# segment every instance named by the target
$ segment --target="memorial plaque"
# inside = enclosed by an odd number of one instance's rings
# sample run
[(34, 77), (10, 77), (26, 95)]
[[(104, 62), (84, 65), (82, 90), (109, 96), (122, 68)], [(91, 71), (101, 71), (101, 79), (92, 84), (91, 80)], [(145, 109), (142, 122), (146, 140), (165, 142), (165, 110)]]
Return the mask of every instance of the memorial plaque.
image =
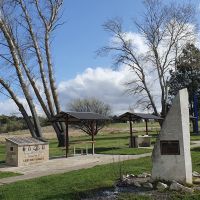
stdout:
[(180, 155), (180, 152), (179, 141), (172, 140), (169, 140), (165, 141), (160, 141), (160, 145), (161, 155)]

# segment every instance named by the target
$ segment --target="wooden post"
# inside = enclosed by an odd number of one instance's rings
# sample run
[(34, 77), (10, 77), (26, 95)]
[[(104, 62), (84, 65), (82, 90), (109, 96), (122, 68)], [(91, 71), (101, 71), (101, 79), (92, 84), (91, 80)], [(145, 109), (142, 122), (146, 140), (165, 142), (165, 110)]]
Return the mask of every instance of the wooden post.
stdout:
[(92, 153), (94, 156), (94, 133), (92, 133)]
[(130, 131), (130, 147), (133, 148), (133, 136), (132, 125), (131, 116), (129, 117)]
[(74, 144), (74, 157), (76, 154), (76, 148)]
[(88, 155), (88, 145), (86, 145), (86, 155)]
[(146, 135), (148, 135), (148, 124), (147, 119), (145, 119), (146, 129)]
[(98, 131), (97, 130), (97, 121), (92, 121), (92, 125), (91, 123), (92, 127), (92, 155), (94, 155), (94, 132)]
[(92, 145), (93, 143), (92, 150), (92, 155), (96, 154), (95, 153), (94, 146), (94, 140), (93, 142)]
[(66, 131), (65, 134), (66, 132), (65, 141), (66, 155), (66, 159), (68, 156), (68, 152), (69, 144), (69, 140), (68, 127), (68, 119), (69, 117), (68, 114), (65, 122), (66, 127)]

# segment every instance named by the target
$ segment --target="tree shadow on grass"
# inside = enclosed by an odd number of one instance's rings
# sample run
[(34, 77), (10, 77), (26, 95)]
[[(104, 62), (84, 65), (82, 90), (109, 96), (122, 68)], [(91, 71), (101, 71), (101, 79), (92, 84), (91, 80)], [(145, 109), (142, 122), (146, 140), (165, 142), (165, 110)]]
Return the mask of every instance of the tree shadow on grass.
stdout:
[[(109, 137), (105, 136), (106, 137), (100, 137), (96, 136), (95, 140), (99, 141), (104, 140), (115, 140), (119, 139), (118, 140), (123, 139), (127, 139), (130, 137), (128, 136), (113, 137)], [(88, 138), (80, 139), (71, 139), (72, 142), (87, 141), (91, 139), (91, 136), (88, 135)]]
[(191, 151), (196, 152), (200, 152), (200, 147), (195, 147), (191, 149)]
[[(98, 154), (103, 154), (107, 152), (107, 151), (111, 151), (111, 155), (112, 153), (112, 151), (120, 150), (123, 148), (117, 147), (95, 147), (95, 153)], [(91, 153), (92, 153), (92, 149), (88, 149), (88, 152)]]

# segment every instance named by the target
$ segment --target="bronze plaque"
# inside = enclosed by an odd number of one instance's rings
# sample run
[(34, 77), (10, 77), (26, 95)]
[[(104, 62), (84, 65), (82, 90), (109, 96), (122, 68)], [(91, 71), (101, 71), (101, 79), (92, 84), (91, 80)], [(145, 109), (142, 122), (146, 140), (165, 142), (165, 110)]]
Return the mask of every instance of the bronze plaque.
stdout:
[(171, 140), (168, 140), (164, 141), (160, 141), (160, 145), (161, 155), (180, 155), (180, 152), (179, 141)]

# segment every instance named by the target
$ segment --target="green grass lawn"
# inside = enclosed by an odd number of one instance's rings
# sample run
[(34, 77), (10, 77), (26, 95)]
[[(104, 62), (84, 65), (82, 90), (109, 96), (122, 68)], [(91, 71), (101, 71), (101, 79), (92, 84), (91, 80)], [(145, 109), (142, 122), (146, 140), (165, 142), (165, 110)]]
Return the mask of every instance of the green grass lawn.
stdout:
[(0, 199), (18, 199), (22, 200), (37, 199), (47, 200), (52, 199), (72, 199), (77, 200), (84, 196), (95, 192), (95, 190), (102, 188), (112, 187), (115, 180), (119, 177), (120, 173), (120, 166), (122, 169), (123, 173), (133, 173), (137, 174), (145, 171), (150, 172), (151, 166), (150, 158), (143, 158), (143, 159), (127, 161), (94, 167), (90, 169), (84, 169), (67, 173), (57, 175), (53, 175), (26, 181), (22, 181), (0, 187)]
[(0, 179), (3, 178), (11, 177), (16, 176), (23, 175), (19, 173), (9, 172), (0, 172)]
[[(151, 150), (149, 149), (141, 148), (135, 149), (137, 148), (129, 148), (129, 133), (127, 132), (122, 132), (124, 133), (110, 134), (106, 134), (102, 133), (95, 136), (95, 142), (96, 140), (95, 147), (95, 153), (100, 154), (118, 154), (125, 155), (132, 154), (130, 155), (141, 154), (151, 152)], [(57, 145), (57, 141), (55, 140), (50, 140), (50, 157), (65, 155), (65, 151), (62, 150), (62, 148), (58, 148)], [(70, 143), (76, 142), (80, 142), (89, 141), (91, 140), (89, 136), (85, 135), (86, 136), (76, 137), (70, 137)], [(70, 147), (70, 154), (73, 154), (73, 144), (71, 144)], [(88, 149), (90, 154), (92, 151), (91, 144), (88, 144)], [(81, 147), (85, 148), (86, 144), (81, 144), (83, 145), (76, 145), (76, 147)], [(155, 142), (154, 138), (152, 141)]]
[(196, 140), (200, 140), (200, 133), (199, 135), (193, 134), (191, 134), (191, 139), (192, 141)]
[[(33, 200), (37, 199), (46, 200), (54, 200), (71, 199), (78, 200), (82, 197), (92, 194), (97, 190), (105, 188), (112, 187), (114, 182), (120, 175), (120, 169), (123, 174), (129, 173), (138, 174), (142, 172), (151, 172), (151, 161), (150, 157), (147, 157), (136, 160), (124, 161), (122, 162), (99, 166), (94, 167), (90, 169), (84, 169), (67, 173), (57, 175), (53, 175), (30, 180), (17, 182), (9, 185), (0, 186), (0, 199), (14, 200), (19, 199)], [(111, 133), (106, 133), (102, 132), (95, 137), (96, 142), (95, 147), (96, 153), (105, 154), (140, 154), (152, 151), (149, 149), (142, 149), (144, 148), (134, 149), (128, 148), (129, 136), (129, 132)], [(193, 171), (197, 171), (200, 172), (200, 148), (193, 148), (192, 153)], [(57, 140), (50, 140), (50, 157), (64, 155), (64, 153), (61, 149), (57, 147)], [(150, 199), (150, 197), (135, 196), (128, 194), (122, 194), (119, 199), (122, 200), (129, 199), (131, 200), (136, 199)], [(173, 199), (200, 199), (200, 195), (196, 194), (192, 196), (183, 196), (180, 194), (174, 194)], [(89, 141), (90, 137), (86, 135), (79, 137), (70, 137), (70, 142)], [(0, 143), (0, 160), (5, 160), (5, 146)], [(155, 143), (157, 131), (149, 133), (153, 136), (152, 143)], [(190, 140), (199, 140), (200, 136), (192, 135)], [(0, 174), (0, 178), (7, 175), (2, 173)], [(71, 144), (71, 153), (73, 148)], [(115, 126), (121, 126), (120, 124)], [(16, 173), (11, 175), (17, 175)]]
[[(129, 148), (129, 132), (111, 133), (106, 133), (102, 132), (96, 136), (95, 137), (96, 144), (95, 145), (95, 153), (100, 154), (120, 154), (124, 155), (129, 154), (135, 155), (136, 154), (141, 154), (149, 152), (152, 150), (140, 148), (139, 149)], [(51, 139), (53, 140), (49, 140), (49, 145), (50, 157), (63, 156), (65, 155), (65, 151), (58, 147), (58, 144), (56, 139)], [(91, 141), (91, 138), (87, 135), (85, 133), (85, 135), (77, 137), (70, 137), (70, 143), (76, 142)], [(5, 144), (0, 144), (0, 162), (4, 162), (5, 160)], [(74, 153), (73, 152), (73, 144), (71, 144), (70, 147), (70, 154)], [(88, 144), (88, 148), (90, 154), (91, 152), (91, 144)], [(156, 135), (156, 133), (154, 132), (150, 132), (150, 134)], [(78, 145), (81, 147), (85, 147), (85, 145)], [(156, 141), (152, 138), (152, 142)]]
[[(100, 189), (112, 187), (115, 180), (117, 180), (120, 176), (120, 168), (123, 174), (129, 173), (138, 174), (144, 172), (151, 172), (151, 161), (150, 157), (147, 157), (136, 160), (132, 160), (115, 163), (99, 166), (94, 167), (89, 169), (84, 169), (80, 170), (57, 175), (53, 175), (30, 180), (17, 182), (12, 184), (6, 185), (0, 187), (0, 199), (15, 200), (15, 199), (26, 200), (58, 200), (69, 199), (78, 200), (86, 196), (92, 196), (96, 191)], [(199, 148), (194, 148), (192, 152), (193, 170), (200, 172), (200, 157)], [(173, 193), (173, 199), (192, 199), (200, 199), (200, 194), (186, 195)], [(152, 199), (149, 197), (134, 196), (130, 194), (124, 194), (119, 198), (124, 200), (131, 199), (129, 200), (138, 199)]]

